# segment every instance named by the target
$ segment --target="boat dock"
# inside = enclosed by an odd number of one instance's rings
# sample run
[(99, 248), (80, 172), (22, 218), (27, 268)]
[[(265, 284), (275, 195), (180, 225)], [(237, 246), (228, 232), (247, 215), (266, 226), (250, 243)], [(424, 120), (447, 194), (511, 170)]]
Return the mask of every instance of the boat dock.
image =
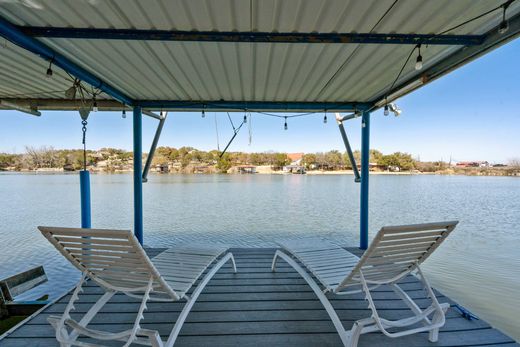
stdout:
[[(297, 272), (283, 261), (279, 260), (278, 271), (273, 273), (270, 268), (275, 249), (271, 248), (231, 248), (237, 262), (238, 274), (233, 274), (231, 266), (227, 264), (213, 277), (195, 304), (184, 325), (175, 346), (340, 346), (341, 341), (326, 311), (310, 288)], [(386, 337), (381, 333), (371, 333), (361, 336), (358, 346), (520, 346), (511, 339), (482, 320), (467, 320), (456, 310), (452, 308), (448, 311), (446, 325), (441, 329), (438, 343), (429, 343), (426, 332), (394, 339)], [(69, 293), (30, 318), (0, 341), (0, 347), (43, 347), (58, 346), (53, 329), (46, 319), (50, 315), (62, 314), (70, 297)], [(117, 331), (126, 329), (132, 325), (139, 305), (139, 301), (118, 293), (95, 318), (90, 326), (94, 328), (101, 326), (107, 331)], [(143, 328), (157, 329), (164, 338), (168, 335), (184, 303), (149, 303), (144, 315)], [(328, 297), (348, 330), (355, 320), (370, 316), (370, 311), (362, 294)], [(398, 319), (409, 313), (409, 309), (394, 294), (389, 288), (381, 287), (374, 291), (374, 297), (381, 312), (389, 319)], [(412, 275), (401, 281), (403, 289), (424, 308), (428, 302), (418, 280)], [(102, 289), (90, 282), (75, 307), (78, 313), (85, 313), (87, 308), (101, 295)], [(440, 302), (448, 302), (453, 306), (456, 302), (436, 291)], [(147, 248), (151, 258), (164, 250)], [(362, 252), (358, 248), (346, 248), (359, 256)]]

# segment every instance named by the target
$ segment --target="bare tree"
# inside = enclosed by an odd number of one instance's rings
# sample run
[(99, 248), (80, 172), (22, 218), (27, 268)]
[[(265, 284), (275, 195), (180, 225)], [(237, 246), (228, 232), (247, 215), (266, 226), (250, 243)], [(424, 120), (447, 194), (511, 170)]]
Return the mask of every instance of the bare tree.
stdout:
[(508, 160), (508, 166), (512, 168), (519, 169), (520, 169), (520, 158), (512, 158)]
[(51, 146), (44, 146), (37, 148), (30, 146), (25, 147), (26, 152), (27, 160), (32, 168), (50, 168), (57, 167), (61, 165), (59, 156), (56, 150)]

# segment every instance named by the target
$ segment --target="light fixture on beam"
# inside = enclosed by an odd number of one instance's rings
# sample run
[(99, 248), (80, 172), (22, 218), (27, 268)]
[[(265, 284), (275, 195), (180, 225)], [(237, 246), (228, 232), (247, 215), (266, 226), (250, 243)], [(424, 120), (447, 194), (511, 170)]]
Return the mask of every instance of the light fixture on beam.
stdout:
[(36, 116), (41, 116), (41, 112), (36, 109), (38, 108), (34, 107), (28, 107), (14, 103), (2, 100), (0, 100), (0, 106), (8, 109), (12, 109), (18, 111), (31, 115)]
[(390, 111), (394, 113), (395, 117), (398, 117), (402, 112), (402, 110), (394, 103), (390, 103), (388, 106), (390, 110)]
[(424, 84), (426, 79), (422, 77), (408, 84), (397, 90), (391, 94), (385, 97), (379, 101), (375, 103), (376, 108), (377, 107), (381, 107), (388, 103), (389, 103), (408, 93)]

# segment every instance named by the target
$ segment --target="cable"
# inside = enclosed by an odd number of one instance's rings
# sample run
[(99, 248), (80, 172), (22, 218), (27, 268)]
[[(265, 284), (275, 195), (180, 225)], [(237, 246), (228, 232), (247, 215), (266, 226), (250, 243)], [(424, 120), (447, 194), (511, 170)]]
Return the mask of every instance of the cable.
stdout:
[(216, 112), (214, 112), (214, 118), (216, 134), (217, 145), (217, 149), (220, 153), (219, 138), (218, 128), (217, 121)]
[(392, 90), (395, 85), (396, 81), (397, 82), (409, 61), (411, 57), (414, 52), (419, 46), (419, 44), (412, 49), (400, 70), (398, 74), (394, 80), (392, 84), (388, 90), (386, 94), (385, 98), (387, 97), (389, 92)]
[(459, 28), (467, 24), (483, 17), (501, 8), (506, 8), (510, 6), (515, 0), (509, 0), (507, 1), (501, 5), (494, 8), (488, 11), (459, 24), (455, 26), (445, 30), (435, 35), (434, 37), (441, 35), (442, 35), (448, 32)]

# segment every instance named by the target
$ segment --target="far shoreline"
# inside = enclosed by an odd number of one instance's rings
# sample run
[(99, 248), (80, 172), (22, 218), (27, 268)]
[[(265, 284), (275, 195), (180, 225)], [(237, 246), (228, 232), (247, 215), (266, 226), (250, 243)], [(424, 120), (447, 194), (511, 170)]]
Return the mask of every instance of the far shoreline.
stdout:
[[(422, 175), (437, 176), (467, 176), (490, 177), (520, 177), (519, 174), (508, 175), (503, 172), (498, 172), (498, 170), (488, 171), (471, 171), (467, 170), (463, 171), (445, 170), (444, 171), (430, 172), (408, 171), (392, 172), (394, 171), (370, 171), (370, 175), (407, 176), (418, 176)], [(226, 173), (222, 173), (212, 172), (208, 173), (192, 172), (170, 172), (166, 173), (156, 172), (150, 172), (149, 175), (157, 176), (160, 175), (207, 175), (229, 175), (234, 176), (263, 175), (296, 176), (300, 175), (319, 176), (328, 176), (339, 175), (354, 176), (353, 170), (332, 170), (328, 171), (318, 170), (309, 170), (304, 174), (296, 174), (273, 170), (269, 172), (257, 172), (253, 174), (243, 174), (234, 172)], [(39, 175), (72, 175), (77, 174), (80, 170), (71, 171), (58, 168), (48, 169), (26, 170), (0, 170), (0, 175), (4, 174)], [(100, 175), (110, 175), (131, 174), (134, 170), (117, 170), (111, 171), (89, 170), (91, 174)]]

